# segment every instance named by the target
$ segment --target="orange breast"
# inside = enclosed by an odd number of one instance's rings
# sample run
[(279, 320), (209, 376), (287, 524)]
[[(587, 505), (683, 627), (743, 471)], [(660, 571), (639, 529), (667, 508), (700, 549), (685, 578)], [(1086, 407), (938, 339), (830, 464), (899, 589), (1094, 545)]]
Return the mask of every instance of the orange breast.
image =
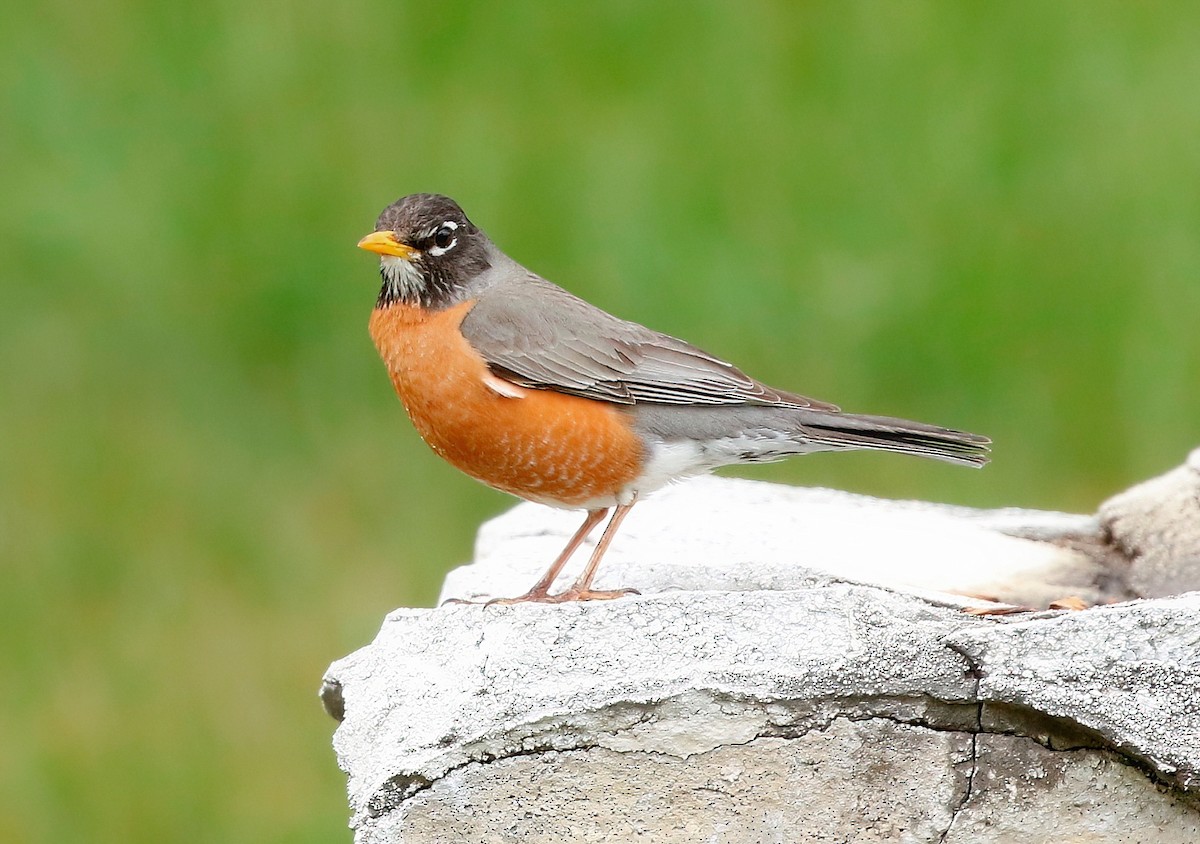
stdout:
[[(459, 326), (474, 303), (470, 302), (432, 313), (409, 305), (395, 304), (373, 311), (369, 329), (399, 396), (419, 433), (435, 452), (467, 474), (495, 488), (532, 500), (571, 506), (612, 496), (637, 476), (643, 463), (643, 444), (629, 428), (623, 412), (615, 406), (545, 390), (528, 390), (494, 380), (481, 356), (464, 340)], [(490, 379), (500, 390), (487, 386)]]

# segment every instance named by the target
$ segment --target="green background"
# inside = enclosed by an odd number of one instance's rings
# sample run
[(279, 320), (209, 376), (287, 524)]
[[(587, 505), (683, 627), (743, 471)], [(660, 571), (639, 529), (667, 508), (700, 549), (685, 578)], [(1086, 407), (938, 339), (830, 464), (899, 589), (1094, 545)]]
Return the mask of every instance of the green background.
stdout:
[(1178, 463), (1200, 439), (1200, 49), (1200, 6), (1150, 3), (763, 3), (417, 4), (396, 2), (9, 4), (0, 33), (0, 677), (0, 841), (348, 841), (343, 785), (314, 690), (327, 663), (368, 641), (389, 608), (431, 604), (444, 571), (468, 558), (476, 525), (513, 503), (449, 469), (420, 444), (392, 393), (364, 327), (377, 289), (376, 259), (353, 248), (385, 204), (413, 190), (447, 192), (517, 260), (618, 314), (688, 338), (774, 384), (862, 410), (974, 429), (996, 439), (994, 463), (981, 473), (887, 455), (821, 455), (744, 474), (882, 495), (1091, 511), (1107, 494)]

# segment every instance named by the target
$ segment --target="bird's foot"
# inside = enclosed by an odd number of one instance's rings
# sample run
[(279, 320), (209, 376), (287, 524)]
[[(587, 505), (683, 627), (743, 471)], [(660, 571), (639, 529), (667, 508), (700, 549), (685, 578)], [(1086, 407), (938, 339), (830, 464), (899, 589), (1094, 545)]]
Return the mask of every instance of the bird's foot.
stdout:
[(551, 602), (553, 596), (549, 595), (547, 590), (535, 588), (519, 596), (508, 598), (493, 598), (483, 603), (485, 607), (496, 605), (513, 605), (523, 603), (546, 603)]
[(509, 598), (498, 598), (487, 601), (484, 606), (499, 605), (510, 605), (524, 603), (542, 603), (553, 604), (582, 601), (601, 600), (613, 600), (628, 595), (636, 595), (640, 594), (637, 590), (631, 589), (604, 590), (580, 589), (573, 586), (557, 594), (549, 594), (547, 590), (541, 590), (535, 589), (520, 596)]
[(534, 589), (522, 595), (509, 598), (495, 598), (484, 601), (475, 601), (466, 599), (452, 598), (443, 601), (441, 607), (453, 604), (492, 606), (497, 605), (505, 606), (526, 603), (538, 603), (555, 604), (581, 601), (612, 600), (629, 595), (637, 595), (641, 594), (638, 590), (632, 589), (600, 590), (570, 588), (557, 594), (550, 594), (545, 589)]
[(456, 605), (480, 605), (485, 607), (495, 605), (510, 605), (522, 603), (539, 603), (555, 602), (556, 596), (548, 595), (548, 587), (539, 586), (535, 585), (532, 589), (522, 595), (510, 598), (495, 598), (483, 600), (473, 600), (462, 598), (449, 598), (443, 601), (439, 606)]
[(553, 595), (549, 595), (540, 600), (549, 603), (563, 603), (580, 601), (613, 600), (629, 595), (640, 595), (640, 591), (633, 589), (596, 590), (571, 587), (563, 592)]

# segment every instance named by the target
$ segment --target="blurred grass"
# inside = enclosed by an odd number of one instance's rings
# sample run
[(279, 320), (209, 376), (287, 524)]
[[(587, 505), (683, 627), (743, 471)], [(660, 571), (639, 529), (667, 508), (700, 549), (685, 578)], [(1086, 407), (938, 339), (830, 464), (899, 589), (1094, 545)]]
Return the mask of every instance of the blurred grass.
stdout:
[(1176, 464), (1200, 438), (1200, 144), (1200, 55), (1193, 44), (1200, 8), (1189, 4), (633, 4), (421, 4), (372, 2), (164, 5), (132, 0), (100, 8), (54, 2), (8, 9), (1, 34), (0, 231), (0, 669), (8, 682), (0, 714), (0, 841), (347, 841), (343, 789), (314, 692), (325, 664), (368, 640), (389, 607), (431, 602), (444, 570), (468, 558), (476, 524), (512, 503), (440, 465), (411, 432), (364, 332), (377, 281), (372, 258), (352, 248), (385, 204), (412, 190), (448, 192), (514, 257), (616, 313), (686, 337), (774, 383), (859, 409), (966, 427), (996, 438), (995, 462), (982, 473), (880, 455), (818, 456), (756, 471), (752, 476), (967, 503), (1089, 510), (1111, 491)]

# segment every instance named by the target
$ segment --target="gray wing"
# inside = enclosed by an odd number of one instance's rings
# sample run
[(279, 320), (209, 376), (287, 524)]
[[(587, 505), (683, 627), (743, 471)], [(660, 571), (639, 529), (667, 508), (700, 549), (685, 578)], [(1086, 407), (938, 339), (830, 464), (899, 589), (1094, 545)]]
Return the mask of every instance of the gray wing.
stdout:
[(551, 283), (531, 274), (528, 278), (492, 285), (481, 295), (462, 323), (462, 333), (498, 376), (522, 387), (551, 390), (626, 405), (641, 403), (677, 405), (745, 405), (799, 407), (836, 411), (837, 406), (767, 387), (727, 363), (683, 341), (608, 314)]

